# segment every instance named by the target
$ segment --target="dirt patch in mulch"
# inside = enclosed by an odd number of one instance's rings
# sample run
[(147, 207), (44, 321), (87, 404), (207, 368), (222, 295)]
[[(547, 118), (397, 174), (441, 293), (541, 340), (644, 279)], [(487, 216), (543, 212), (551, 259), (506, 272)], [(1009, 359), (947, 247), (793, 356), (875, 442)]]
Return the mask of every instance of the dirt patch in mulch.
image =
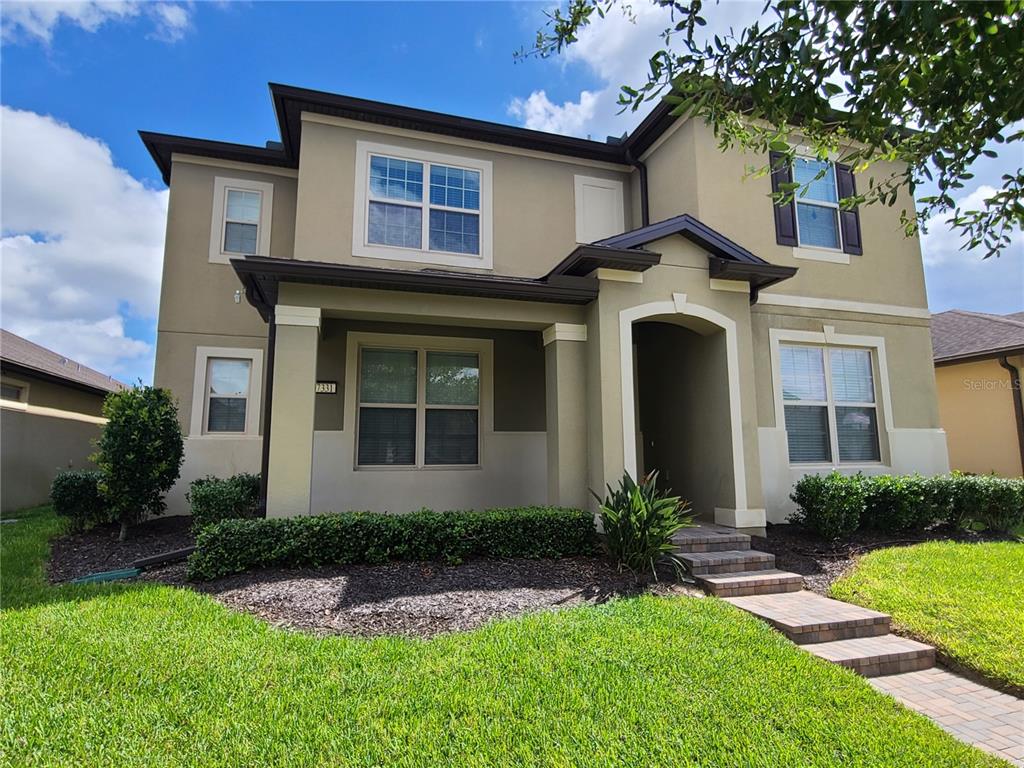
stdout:
[(769, 526), (766, 537), (752, 537), (750, 548), (775, 554), (777, 568), (803, 575), (807, 588), (820, 594), (826, 595), (831, 584), (846, 574), (854, 565), (858, 557), (876, 549), (898, 546), (907, 546), (928, 541), (982, 542), (1008, 540), (1001, 536), (953, 529), (943, 526), (927, 530), (902, 534), (889, 534), (873, 531), (858, 531), (841, 543), (828, 543), (800, 526), (789, 524)]
[(51, 582), (63, 582), (93, 573), (130, 567), (138, 559), (194, 545), (194, 538), (190, 531), (191, 517), (187, 516), (157, 517), (133, 527), (126, 542), (118, 542), (119, 524), (102, 525), (82, 533), (70, 534), (51, 541), (51, 556), (48, 566), (48, 576)]
[(197, 584), (184, 582), (184, 566), (171, 566), (146, 574), (149, 578), (188, 587), (207, 594), (227, 606), (256, 615), (274, 625), (321, 634), (339, 634), (361, 636), (399, 635), (425, 637), (476, 628), (491, 620), (512, 617), (532, 612), (605, 602), (613, 598), (647, 593), (700, 595), (694, 587), (672, 581), (637, 580), (629, 573), (620, 573), (607, 561), (586, 556), (557, 559), (473, 559), (456, 566), (424, 562), (396, 562), (373, 566), (353, 566), (307, 570), (270, 569)]

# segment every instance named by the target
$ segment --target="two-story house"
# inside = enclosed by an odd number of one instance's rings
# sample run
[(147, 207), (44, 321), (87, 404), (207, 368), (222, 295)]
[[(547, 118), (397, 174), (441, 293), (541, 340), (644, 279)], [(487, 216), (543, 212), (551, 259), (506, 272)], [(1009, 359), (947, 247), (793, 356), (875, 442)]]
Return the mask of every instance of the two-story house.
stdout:
[[(673, 117), (662, 104), (626, 139), (595, 142), (293, 87), (270, 85), (282, 140), (259, 147), (149, 133), (141, 134), (170, 189), (155, 381), (176, 393), (186, 437), (186, 468), (170, 505), (183, 512), (182, 489), (195, 476), (262, 470), (268, 517), (357, 509), (476, 508), (529, 504), (588, 505), (589, 490), (653, 468), (705, 518), (747, 529), (787, 519), (793, 482), (810, 471), (939, 472), (947, 470), (946, 438), (939, 427), (922, 262), (917, 238), (905, 238), (895, 210), (913, 205), (908, 193), (896, 209), (875, 206), (841, 212), (837, 203), (856, 184), (849, 168), (804, 158), (768, 177), (746, 177), (747, 168), (768, 159), (720, 150), (709, 126)], [(815, 182), (796, 204), (774, 206), (771, 186), (791, 177)]]

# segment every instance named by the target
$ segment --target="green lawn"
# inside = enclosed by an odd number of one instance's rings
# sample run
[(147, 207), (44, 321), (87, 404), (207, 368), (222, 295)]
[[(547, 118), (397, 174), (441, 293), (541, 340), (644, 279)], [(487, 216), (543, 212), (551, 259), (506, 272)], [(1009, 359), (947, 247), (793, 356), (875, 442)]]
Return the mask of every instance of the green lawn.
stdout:
[(833, 596), (891, 614), (896, 627), (936, 646), (953, 659), (990, 677), (1024, 689), (1024, 543), (961, 544), (950, 542), (931, 542), (912, 546), (878, 550), (861, 558), (850, 575), (833, 585)]
[(320, 638), (278, 630), (189, 591), (151, 585), (50, 588), (41, 583), (46, 538), (58, 529), (53, 516), (44, 508), (0, 529), (4, 611), (0, 617), (3, 676), (0, 685), (0, 763), (10, 765), (457, 766), (975, 766), (1001, 763), (954, 740), (924, 718), (901, 707), (852, 674), (808, 655), (756, 620), (716, 599), (646, 597), (491, 624), (478, 631), (429, 640)]

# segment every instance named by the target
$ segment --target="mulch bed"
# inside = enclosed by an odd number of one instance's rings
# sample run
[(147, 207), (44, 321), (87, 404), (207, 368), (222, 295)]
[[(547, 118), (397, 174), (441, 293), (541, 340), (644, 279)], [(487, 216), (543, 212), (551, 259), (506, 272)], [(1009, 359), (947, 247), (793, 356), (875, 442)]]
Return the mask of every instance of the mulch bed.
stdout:
[(51, 582), (62, 582), (90, 574), (130, 567), (138, 559), (194, 545), (194, 538), (190, 531), (191, 517), (187, 516), (156, 517), (133, 527), (126, 542), (118, 542), (120, 526), (116, 524), (101, 525), (82, 533), (65, 535), (52, 541), (48, 575)]
[(616, 597), (631, 596), (647, 592), (659, 594), (700, 594), (694, 587), (670, 581), (636, 580), (631, 574), (618, 572), (608, 561), (588, 556), (557, 559), (473, 559), (456, 566), (425, 562), (395, 562), (373, 566), (352, 566), (302, 570), (269, 569), (197, 584), (184, 582), (184, 566), (171, 566), (146, 574), (149, 578), (188, 587), (207, 594), (229, 607), (252, 613), (277, 626), (323, 634), (341, 634), (367, 637), (385, 635), (431, 637), (442, 633), (474, 629), (490, 620), (517, 616), (529, 612), (600, 603)]
[(1000, 536), (953, 529), (944, 526), (901, 534), (889, 534), (873, 531), (857, 531), (842, 543), (830, 544), (797, 525), (771, 525), (767, 530), (767, 537), (752, 537), (750, 548), (775, 554), (777, 568), (803, 575), (807, 588), (820, 594), (827, 594), (830, 585), (854, 566), (857, 557), (876, 549), (897, 546), (907, 546), (928, 541), (944, 540), (964, 542), (976, 542), (1006, 540)]

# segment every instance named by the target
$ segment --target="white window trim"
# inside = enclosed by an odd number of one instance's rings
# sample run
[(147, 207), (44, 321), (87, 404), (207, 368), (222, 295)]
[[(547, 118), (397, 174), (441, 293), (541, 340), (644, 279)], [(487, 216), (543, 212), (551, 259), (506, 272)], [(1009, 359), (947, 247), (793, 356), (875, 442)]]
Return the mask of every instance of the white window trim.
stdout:
[[(354, 256), (441, 265), (493, 269), (493, 216), (492, 193), (492, 163), (488, 161), (364, 141), (356, 141), (356, 152), (352, 250)], [(432, 206), (429, 202), (429, 168), (424, 168), (423, 201), (419, 205), (423, 211), (422, 225), (424, 234), (422, 248), (416, 249), (368, 243), (369, 189), (369, 156), (372, 154), (419, 162), (441, 164), (480, 172), (480, 252), (477, 256), (428, 250), (429, 210), (435, 208), (473, 213), (464, 209), (448, 209), (443, 206)], [(418, 205), (399, 201), (388, 201), (398, 205)]]
[(26, 404), (29, 400), (29, 395), (30, 383), (19, 379), (12, 378), (4, 375), (0, 380), (4, 384), (21, 389), (17, 400), (12, 400), (4, 398), (0, 398), (5, 403), (17, 403)]
[[(387, 471), (478, 471), (484, 468), (487, 437), (493, 433), (493, 341), (488, 339), (349, 332), (346, 335), (345, 422), (352, 435), (352, 455), (353, 469), (360, 472)], [(480, 370), (478, 437), (478, 463), (471, 465), (439, 465), (423, 463), (423, 447), (425, 443), (425, 377), (417, 371), (417, 424), (416, 463), (408, 465), (358, 465), (359, 378), (361, 359), (360, 351), (364, 348), (383, 348), (408, 350), (474, 353), (478, 355)], [(425, 369), (425, 358), (421, 368)]]
[(611, 179), (581, 175), (574, 175), (574, 195), (575, 229), (577, 242), (593, 242), (592, 240), (580, 241), (580, 233), (586, 229), (585, 218), (585, 209), (582, 204), (584, 188), (589, 186), (611, 191), (615, 194), (618, 205), (613, 215), (612, 230), (608, 237), (625, 231), (624, 216), (624, 186), (622, 181)]
[(258, 192), (261, 197), (257, 239), (257, 256), (270, 256), (271, 229), (273, 200), (273, 183), (223, 177), (215, 177), (209, 258), (210, 263), (229, 264), (231, 258), (241, 257), (246, 254), (223, 251), (226, 220), (227, 190)]
[[(798, 245), (792, 249), (794, 258), (844, 264), (850, 264), (849, 254), (845, 253), (839, 204), (804, 197), (796, 196), (794, 200), (794, 215), (796, 219), (796, 237)], [(839, 248), (814, 245), (807, 245), (800, 242), (799, 210), (796, 204), (801, 203), (834, 209), (836, 213), (837, 234), (839, 241)], [(795, 159), (799, 159), (816, 162), (827, 162), (831, 171), (838, 198), (838, 180), (836, 176), (836, 161), (831, 157), (824, 161), (810, 154), (798, 153)]]
[[(876, 426), (879, 442), (879, 461), (839, 462), (837, 446), (833, 446), (832, 462), (793, 463), (786, 459), (791, 467), (798, 470), (829, 469), (876, 469), (887, 466), (886, 458), (891, 446), (891, 435), (894, 430), (891, 420), (891, 394), (884, 337), (837, 334), (833, 325), (824, 325), (822, 332), (788, 330), (776, 328), (769, 329), (769, 339), (775, 412), (775, 428), (785, 431), (784, 401), (781, 374), (781, 362), (780, 345), (784, 343), (832, 347), (849, 347), (873, 350), (872, 361), (876, 402)], [(838, 440), (830, 414), (830, 440)]]
[[(224, 439), (255, 438), (259, 436), (260, 415), (262, 410), (263, 350), (251, 348), (229, 348), (200, 346), (196, 348), (194, 379), (189, 437), (220, 440)], [(238, 359), (250, 361), (250, 375), (248, 403), (246, 409), (246, 426), (244, 432), (207, 432), (206, 427), (207, 401), (207, 378), (210, 358)]]

